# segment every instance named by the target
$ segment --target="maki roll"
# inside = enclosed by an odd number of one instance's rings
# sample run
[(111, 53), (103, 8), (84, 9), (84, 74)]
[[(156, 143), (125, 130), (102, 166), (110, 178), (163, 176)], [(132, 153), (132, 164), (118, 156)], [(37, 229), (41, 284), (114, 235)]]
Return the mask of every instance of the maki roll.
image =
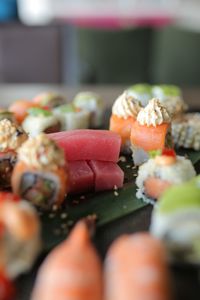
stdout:
[(168, 250), (169, 255), (172, 259), (194, 263), (200, 263), (200, 251), (199, 253), (200, 238), (200, 176), (199, 176), (189, 182), (172, 187), (165, 192), (156, 206), (155, 206), (153, 211), (150, 229), (153, 235), (163, 240)]
[(200, 150), (200, 113), (187, 113), (173, 120), (172, 125), (172, 134), (175, 146), (179, 148), (180, 147), (189, 148), (198, 151)]
[(149, 151), (158, 150), (162, 150), (165, 148), (171, 148), (173, 143), (172, 144), (171, 131), (171, 116), (168, 112), (166, 108), (160, 103), (158, 99), (152, 98), (154, 99), (150, 100), (147, 106), (139, 111), (136, 121), (133, 124), (131, 130), (131, 136), (130, 136), (133, 160), (135, 165), (139, 165), (145, 162), (149, 157)]
[(28, 110), (33, 107), (38, 107), (38, 105), (28, 100), (17, 100), (9, 106), (9, 111), (14, 114), (16, 121), (20, 124), (22, 123), (28, 114)]
[(139, 167), (138, 175), (136, 179), (136, 184), (138, 188), (136, 195), (137, 197), (142, 199), (146, 202), (154, 203), (154, 201), (161, 197), (165, 190), (167, 190), (170, 186), (182, 183), (189, 180), (194, 177), (196, 173), (192, 164), (190, 160), (180, 156), (176, 156), (175, 151), (171, 149), (167, 149), (162, 152), (162, 154), (158, 154), (155, 158), (151, 158), (145, 163)]
[(65, 101), (64, 97), (58, 94), (51, 92), (45, 92), (38, 95), (34, 98), (33, 99), (33, 103), (34, 103), (42, 107), (49, 107), (47, 108), (52, 109), (58, 106), (65, 104), (66, 101)]
[(23, 129), (31, 136), (33, 137), (43, 132), (46, 133), (52, 133), (57, 132), (61, 130), (61, 124), (60, 122), (55, 116), (52, 112), (46, 109), (38, 108), (30, 108), (28, 111), (28, 115), (25, 119), (22, 124)]
[(132, 125), (133, 125), (141, 108), (141, 106), (138, 100), (137, 100), (131, 96), (125, 91), (124, 90), (123, 94), (118, 97), (113, 105), (112, 110), (112, 114), (110, 120), (110, 125), (109, 129), (114, 132), (115, 132), (120, 135), (121, 139), (121, 152), (127, 154), (131, 153), (130, 144), (130, 138)]
[(50, 139), (45, 134), (41, 134), (34, 138), (29, 138), (18, 151), (18, 160), (12, 175), (12, 186), (14, 193), (18, 195), (22, 198), (31, 202), (37, 206), (46, 209), (51, 208), (51, 206), (55, 204), (59, 206), (62, 203), (67, 192), (67, 179), (68, 179), (65, 159), (63, 150), (57, 146), (55, 142)]
[(93, 128), (97, 128), (101, 127), (103, 123), (104, 107), (104, 103), (101, 97), (97, 94), (93, 92), (79, 92), (75, 97), (73, 102), (75, 106), (81, 109), (88, 111), (90, 114), (90, 127)]
[(178, 86), (172, 85), (166, 85), (162, 84), (164, 85), (156, 85), (152, 87), (152, 89), (153, 97), (158, 98), (162, 104), (166, 107), (168, 111), (172, 116), (173, 117), (175, 117), (183, 113), (187, 108), (187, 104), (184, 102), (181, 90)]
[(13, 170), (15, 164), (17, 160), (17, 151), (20, 146), (25, 142), (28, 137), (26, 133), (24, 132), (22, 128), (8, 120), (9, 119), (5, 119), (0, 121), (0, 179), (1, 177), (0, 184), (0, 189), (5, 189), (10, 188), (11, 184), (11, 177)]
[(35, 210), (29, 203), (10, 193), (0, 192), (0, 216), (1, 230), (0, 241), (1, 255), (0, 262), (1, 266), (6, 272), (9, 278), (14, 278), (20, 274), (25, 272), (29, 270), (32, 266), (41, 249), (40, 224), (37, 214)]
[(53, 112), (56, 117), (60, 122), (61, 124), (61, 128), (64, 132), (66, 130), (81, 129), (85, 129), (89, 128), (90, 117), (90, 113), (87, 111), (76, 107), (72, 104), (65, 104), (54, 109)]
[(147, 84), (136, 84), (131, 86), (126, 90), (128, 94), (129, 95), (133, 97), (133, 98), (137, 99), (141, 102), (142, 106), (146, 106), (148, 104), (149, 100), (153, 98), (152, 89), (151, 85)]
[(85, 222), (81, 220), (75, 226), (70, 234), (69, 238), (61, 244), (54, 248), (45, 260), (40, 269), (38, 274), (31, 298), (31, 300), (65, 300), (103, 300), (103, 280), (101, 263), (97, 253), (90, 240), (90, 232)]
[(167, 255), (163, 244), (153, 236), (146, 232), (129, 235), (124, 235), (118, 238), (113, 244), (109, 250), (105, 262), (104, 280), (105, 286), (105, 300), (172, 300), (170, 281), (170, 275), (167, 263)]

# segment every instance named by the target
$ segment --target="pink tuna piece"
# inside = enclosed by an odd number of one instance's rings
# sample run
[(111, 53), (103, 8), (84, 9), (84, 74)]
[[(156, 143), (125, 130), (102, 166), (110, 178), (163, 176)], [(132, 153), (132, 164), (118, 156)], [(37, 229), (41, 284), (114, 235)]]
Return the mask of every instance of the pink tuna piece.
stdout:
[(94, 174), (92, 170), (86, 161), (70, 161), (72, 162), (68, 162), (69, 174), (69, 192), (72, 193), (82, 193), (90, 191), (94, 189)]
[(93, 161), (89, 161), (89, 164), (93, 171), (95, 175), (95, 191), (111, 190), (112, 189), (116, 186), (118, 188), (124, 187), (123, 186), (124, 177), (124, 173), (121, 169), (116, 163), (110, 162)]
[(119, 135), (115, 133), (108, 130), (87, 130), (81, 129), (83, 130), (75, 130), (59, 132), (47, 135), (51, 138), (56, 141), (58, 145), (64, 149), (67, 161), (86, 160), (95, 160), (106, 161), (117, 162), (119, 157), (121, 143), (121, 139)]

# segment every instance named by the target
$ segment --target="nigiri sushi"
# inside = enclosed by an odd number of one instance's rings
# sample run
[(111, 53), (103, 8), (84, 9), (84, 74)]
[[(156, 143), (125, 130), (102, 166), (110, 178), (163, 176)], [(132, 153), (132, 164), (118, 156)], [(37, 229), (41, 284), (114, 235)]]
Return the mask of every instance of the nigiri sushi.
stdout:
[(63, 201), (68, 189), (68, 177), (66, 163), (63, 150), (57, 146), (55, 142), (47, 137), (45, 134), (41, 134), (34, 138), (29, 138), (18, 151), (18, 160), (15, 166), (12, 176), (12, 186), (14, 193), (27, 200), (39, 207), (48, 209), (55, 204), (60, 205)]
[(15, 118), (20, 125), (24, 120), (28, 114), (28, 110), (33, 107), (38, 107), (38, 104), (36, 104), (28, 100), (18, 100), (14, 102), (9, 106), (9, 111), (13, 113), (15, 117)]
[(181, 90), (178, 86), (172, 85), (168, 85), (164, 84), (162, 85), (156, 85), (152, 87), (152, 89), (153, 97), (158, 98), (162, 104), (163, 105), (167, 108), (168, 112), (173, 116), (171, 117), (175, 117), (182, 114), (187, 108), (187, 104), (184, 102)]
[(53, 250), (46, 259), (39, 270), (32, 295), (31, 300), (65, 300), (102, 300), (102, 280), (103, 282), (102, 270), (100, 260), (94, 248), (91, 243), (88, 229), (84, 221), (80, 221), (75, 227), (67, 240)]
[(90, 112), (79, 108), (77, 108), (72, 104), (64, 104), (66, 105), (59, 106), (53, 110), (53, 112), (56, 117), (60, 122), (62, 124), (61, 128), (64, 132), (66, 130), (81, 129), (85, 129), (89, 128), (90, 116)]
[(25, 272), (29, 270), (33, 264), (41, 249), (40, 224), (37, 214), (33, 207), (29, 203), (10, 193), (4, 192), (0, 192), (0, 221), (1, 225), (0, 246), (1, 251), (0, 262), (0, 268), (5, 270), (9, 278), (14, 278), (20, 274)]
[(61, 130), (61, 125), (60, 121), (56, 118), (51, 111), (45, 109), (39, 108), (32, 108), (28, 110), (28, 114), (26, 118), (24, 120), (22, 124), (23, 129), (31, 136), (33, 137), (43, 132), (47, 133), (51, 133), (58, 132)]
[(121, 139), (121, 152), (126, 154), (131, 153), (130, 144), (130, 138), (132, 125), (133, 125), (141, 108), (141, 106), (138, 100), (137, 100), (131, 96), (125, 91), (124, 93), (117, 98), (113, 105), (112, 110), (112, 114), (110, 120), (110, 125), (109, 129), (114, 132), (115, 132), (120, 135)]
[(0, 179), (1, 177), (0, 184), (0, 189), (6, 189), (10, 187), (11, 185), (11, 175), (15, 164), (17, 159), (17, 151), (20, 146), (25, 142), (28, 137), (21, 127), (12, 122), (7, 119), (4, 119), (0, 121)]
[(187, 113), (173, 120), (172, 125), (172, 134), (176, 147), (181, 147), (193, 149), (199, 152), (200, 148), (200, 113)]
[(87, 92), (81, 92), (76, 95), (73, 101), (73, 103), (76, 107), (87, 111), (91, 114), (90, 119), (90, 127), (93, 128), (98, 128), (102, 126), (103, 122), (104, 107), (104, 103), (101, 97), (97, 94), (93, 92), (85, 91)]
[(141, 83), (130, 86), (127, 90), (126, 90), (128, 94), (129, 95), (136, 99), (137, 99), (141, 102), (142, 106), (146, 106), (148, 104), (149, 100), (153, 98), (152, 89), (151, 85), (149, 84), (144, 84)]
[(140, 110), (138, 114), (137, 119), (133, 124), (131, 130), (131, 136), (130, 136), (133, 160), (136, 166), (144, 163), (149, 157), (148, 151), (161, 150), (167, 147), (167, 148), (172, 147), (173, 144), (171, 134), (171, 117), (166, 108), (160, 103), (158, 99), (153, 98), (153, 99), (149, 101), (148, 105)]
[(169, 273), (166, 260), (166, 255), (164, 247), (161, 242), (149, 234), (144, 232), (145, 233), (138, 233), (131, 235), (126, 235), (122, 236), (115, 241), (109, 250), (105, 262), (104, 280), (105, 288), (105, 293), (104, 300), (140, 300), (144, 299), (153, 300), (171, 300), (170, 276)]
[(65, 104), (66, 101), (64, 97), (60, 95), (53, 92), (44, 92), (39, 94), (33, 98), (32, 102), (42, 107), (49, 107), (47, 108), (52, 109), (58, 106)]
[(154, 158), (150, 158), (147, 162), (140, 166), (138, 171), (138, 175), (136, 179), (136, 184), (138, 189), (136, 194), (137, 198), (142, 198), (146, 202), (154, 203), (163, 193), (168, 188), (173, 185), (180, 184), (193, 178), (197, 174), (190, 160), (182, 156), (177, 156), (173, 149), (165, 149), (161, 154), (158, 150), (158, 155)]
[(200, 263), (200, 251), (199, 253), (200, 238), (200, 176), (197, 177), (186, 183), (172, 187), (166, 191), (160, 199), (158, 203), (154, 208), (152, 216), (150, 229), (152, 234), (163, 241), (168, 250), (169, 257), (181, 261), (185, 261), (193, 263)]

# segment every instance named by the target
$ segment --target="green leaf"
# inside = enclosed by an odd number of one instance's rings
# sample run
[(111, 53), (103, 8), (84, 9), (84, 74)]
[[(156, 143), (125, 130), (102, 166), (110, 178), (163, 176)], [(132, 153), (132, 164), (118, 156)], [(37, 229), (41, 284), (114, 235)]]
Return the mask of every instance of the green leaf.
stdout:
[(28, 113), (32, 116), (40, 116), (40, 115), (48, 117), (48, 116), (52, 116), (52, 113), (49, 111), (48, 110), (36, 107), (31, 107), (33, 108), (28, 109)]

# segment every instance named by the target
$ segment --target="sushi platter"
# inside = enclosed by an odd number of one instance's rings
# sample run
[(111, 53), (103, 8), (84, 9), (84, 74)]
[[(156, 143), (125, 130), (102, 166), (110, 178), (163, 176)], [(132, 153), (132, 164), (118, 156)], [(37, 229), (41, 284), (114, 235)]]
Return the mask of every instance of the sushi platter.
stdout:
[[(76, 258), (83, 252), (86, 258), (80, 257), (80, 276), (88, 279), (84, 282), (88, 295), (87, 300), (105, 300), (114, 300), (140, 299), (147, 296), (140, 291), (144, 289), (151, 291), (151, 298), (171, 300), (171, 291), (169, 265), (175, 266), (198, 267), (200, 263), (200, 175), (200, 113), (188, 113), (188, 106), (185, 102), (179, 87), (171, 85), (161, 85), (137, 84), (128, 88), (113, 101), (112, 109), (105, 110), (104, 102), (101, 96), (93, 92), (82, 92), (77, 94), (71, 102), (66, 101), (65, 97), (53, 92), (47, 92), (37, 95), (30, 100), (16, 100), (7, 108), (0, 109), (0, 209), (2, 240), (2, 257), (0, 277), (0, 287), (8, 291), (0, 300), (14, 300), (14, 285), (19, 275), (23, 274), (22, 281), (26, 282), (26, 273), (29, 272), (28, 278), (32, 277), (31, 272), (37, 258), (50, 252), (40, 269), (32, 292), (28, 291), (28, 299), (23, 294), (23, 289), (18, 278), (18, 294), (21, 300), (29, 299), (31, 293), (31, 300), (54, 300), (61, 288), (66, 299), (78, 294), (77, 299), (85, 299), (81, 291), (81, 279), (73, 274), (72, 261), (76, 266)], [(116, 229), (116, 237), (128, 229), (119, 229), (125, 219), (132, 223), (131, 218), (138, 222), (127, 230), (131, 232), (146, 230), (151, 232), (119, 237), (109, 248), (102, 251), (105, 261), (102, 274), (102, 264), (91, 241), (91, 234), (99, 249), (98, 235), (108, 232), (113, 225)], [(154, 290), (152, 281), (138, 281), (138, 272), (136, 266), (142, 270), (142, 278), (146, 276), (146, 269), (150, 268), (159, 275), (155, 280), (158, 291)], [(60, 286), (56, 274), (62, 273), (65, 279)], [(115, 268), (119, 268), (119, 276), (112, 273), (111, 261)], [(120, 270), (126, 274), (127, 288), (123, 283)], [(67, 280), (68, 276), (74, 280), (75, 291)], [(129, 254), (135, 252), (139, 255), (137, 260)], [(94, 281), (93, 289), (86, 283)], [(105, 282), (103, 292), (102, 281), (103, 275)], [(90, 278), (89, 272), (94, 272), (94, 277)], [(119, 291), (112, 289), (113, 286), (118, 286)], [(129, 272), (135, 279), (131, 282)], [(126, 255), (126, 270), (123, 260)], [(158, 262), (151, 266), (152, 259)], [(110, 238), (107, 246), (115, 238)], [(146, 212), (147, 219), (143, 220)], [(140, 250), (144, 255), (139, 256)]]

